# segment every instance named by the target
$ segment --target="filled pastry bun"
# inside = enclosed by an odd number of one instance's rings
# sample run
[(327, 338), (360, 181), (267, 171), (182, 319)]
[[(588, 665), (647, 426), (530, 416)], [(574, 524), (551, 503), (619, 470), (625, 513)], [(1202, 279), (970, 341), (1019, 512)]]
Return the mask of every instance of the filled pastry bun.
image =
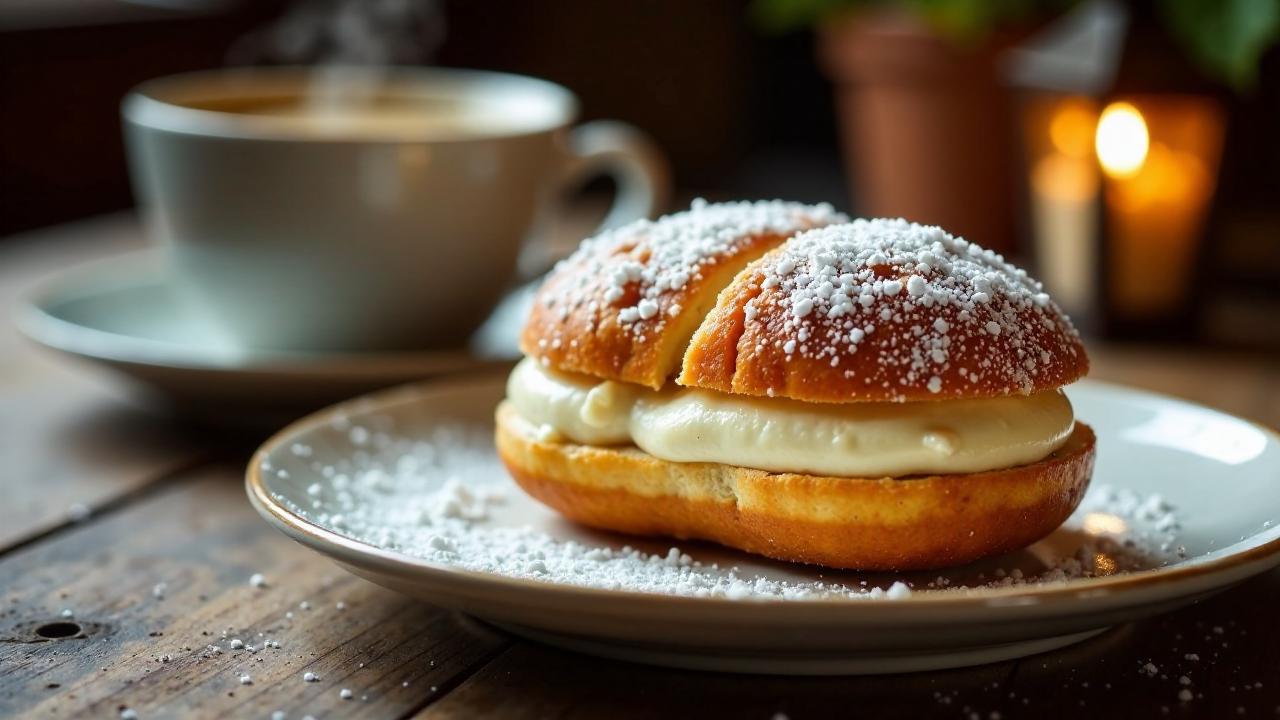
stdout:
[(1091, 477), (1096, 443), (1090, 427), (1077, 421), (1061, 388), (1087, 374), (1088, 358), (1071, 322), (1035, 281), (1000, 256), (939, 229), (897, 220), (849, 220), (829, 207), (776, 202), (695, 204), (689, 211), (637, 223), (594, 237), (554, 269), (540, 290), (520, 342), (526, 357), (509, 377), (507, 398), (497, 409), (496, 448), (515, 479), (530, 494), (578, 523), (621, 532), (708, 540), (778, 559), (865, 570), (907, 570), (955, 565), (1026, 546), (1056, 529), (1076, 507)]

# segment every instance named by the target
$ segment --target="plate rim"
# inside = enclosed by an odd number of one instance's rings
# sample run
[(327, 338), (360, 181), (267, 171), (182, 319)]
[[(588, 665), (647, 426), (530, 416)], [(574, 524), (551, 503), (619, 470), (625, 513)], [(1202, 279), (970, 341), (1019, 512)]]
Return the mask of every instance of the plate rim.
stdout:
[[(279, 429), (254, 452), (245, 471), (245, 488), (252, 505), (268, 522), (304, 545), (332, 557), (326, 546), (335, 546), (350, 554), (375, 561), (381, 567), (427, 574), (434, 580), (530, 593), (563, 600), (568, 598), (659, 605), (668, 610), (678, 606), (692, 610), (710, 608), (757, 608), (770, 613), (780, 606), (801, 606), (811, 610), (845, 609), (852, 606), (893, 614), (921, 609), (948, 610), (982, 610), (997, 606), (1008, 608), (1039, 608), (1139, 591), (1175, 583), (1194, 583), (1198, 586), (1186, 595), (1207, 592), (1204, 581), (1227, 574), (1232, 577), (1211, 587), (1227, 587), (1280, 564), (1280, 524), (1245, 537), (1249, 539), (1270, 533), (1270, 540), (1204, 562), (1148, 569), (1102, 577), (1072, 579), (1062, 583), (1044, 583), (977, 588), (963, 593), (917, 593), (885, 602), (837, 597), (804, 599), (762, 598), (731, 600), (715, 597), (696, 597), (628, 590), (616, 590), (541, 581), (470, 570), (386, 550), (349, 538), (304, 518), (278, 503), (267, 489), (261, 466), (274, 449), (296, 442), (299, 435), (330, 424), (335, 419), (412, 404), (439, 392), (489, 385), (505, 376), (490, 369), (405, 384), (352, 398), (311, 413)], [(1267, 435), (1272, 442), (1280, 446), (1280, 431), (1261, 422), (1173, 396), (1116, 383), (1087, 379), (1079, 382), (1102, 389), (1110, 388), (1156, 400), (1171, 401), (1245, 422)], [(1221, 553), (1241, 541), (1216, 550)]]
[(211, 355), (202, 358), (198, 346), (108, 330), (66, 319), (53, 310), (59, 304), (118, 292), (122, 287), (133, 288), (166, 284), (157, 248), (145, 248), (77, 265), (46, 277), (19, 297), (12, 312), (15, 325), (26, 338), (46, 348), (75, 357), (116, 364), (200, 372), (277, 374), (350, 378), (409, 377), (419, 374), (449, 372), (491, 364), (510, 364), (506, 359), (477, 357), (463, 347), (434, 350), (413, 350), (345, 353), (248, 350), (241, 359), (231, 360)]

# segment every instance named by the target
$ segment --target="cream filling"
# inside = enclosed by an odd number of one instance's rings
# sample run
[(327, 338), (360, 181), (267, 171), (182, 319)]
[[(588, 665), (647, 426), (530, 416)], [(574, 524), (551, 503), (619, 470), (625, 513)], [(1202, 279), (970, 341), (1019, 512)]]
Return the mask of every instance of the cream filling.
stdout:
[(820, 404), (773, 398), (758, 398), (671, 386), (660, 391), (629, 384), (555, 372), (527, 358), (516, 366), (507, 383), (508, 398), (519, 415), (544, 439), (566, 439), (586, 445), (616, 445), (632, 443), (657, 458), (679, 462), (712, 462), (774, 471), (861, 477), (895, 477), (926, 473), (966, 473), (1011, 467), (1040, 460), (1064, 444), (1075, 427), (1071, 404), (1060, 390), (1018, 397), (897, 403)]

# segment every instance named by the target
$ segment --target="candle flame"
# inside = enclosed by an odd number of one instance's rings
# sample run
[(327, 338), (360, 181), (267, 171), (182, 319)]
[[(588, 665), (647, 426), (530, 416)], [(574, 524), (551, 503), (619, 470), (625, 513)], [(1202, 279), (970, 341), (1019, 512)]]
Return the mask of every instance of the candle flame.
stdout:
[(1149, 136), (1146, 123), (1139, 111), (1129, 103), (1117, 102), (1109, 105), (1104, 109), (1097, 126), (1095, 137), (1095, 147), (1098, 158), (1104, 170), (1109, 175), (1116, 178), (1126, 178), (1137, 174), (1142, 168), (1149, 152)]

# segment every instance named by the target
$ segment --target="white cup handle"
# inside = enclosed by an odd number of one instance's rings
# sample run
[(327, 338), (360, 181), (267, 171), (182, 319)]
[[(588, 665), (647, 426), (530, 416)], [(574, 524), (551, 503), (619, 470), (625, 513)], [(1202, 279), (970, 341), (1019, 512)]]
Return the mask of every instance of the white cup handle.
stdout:
[[(617, 186), (616, 196), (600, 225), (590, 234), (617, 227), (642, 218), (654, 217), (666, 207), (671, 191), (670, 171), (664, 154), (646, 134), (631, 125), (615, 121), (595, 121), (573, 128), (568, 135), (563, 162), (557, 183), (561, 189), (579, 187), (594, 176), (605, 175), (613, 178)], [(541, 274), (583, 238), (575, 237), (571, 247), (549, 248), (552, 239), (544, 227), (521, 259), (522, 275), (527, 278)], [(551, 228), (559, 225), (558, 218), (552, 217)]]
[(615, 121), (595, 121), (574, 128), (569, 135), (570, 160), (562, 180), (563, 185), (579, 184), (597, 173), (612, 176), (617, 183), (617, 194), (614, 202), (597, 231), (615, 228), (641, 218), (655, 216), (666, 206), (670, 192), (670, 174), (665, 156), (648, 136), (633, 126)]

